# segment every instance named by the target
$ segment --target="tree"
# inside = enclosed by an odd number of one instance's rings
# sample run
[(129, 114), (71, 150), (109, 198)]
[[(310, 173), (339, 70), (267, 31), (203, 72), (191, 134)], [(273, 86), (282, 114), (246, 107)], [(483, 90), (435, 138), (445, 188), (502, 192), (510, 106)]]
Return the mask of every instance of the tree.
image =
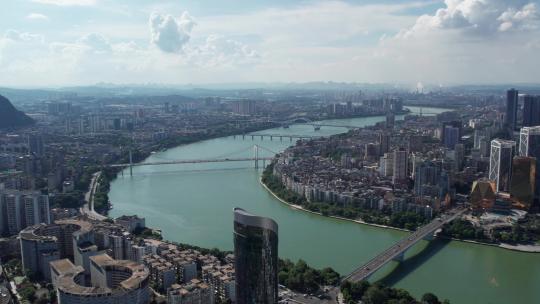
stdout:
[(422, 304), (440, 304), (438, 297), (431, 293), (426, 293), (421, 297)]
[(362, 301), (366, 303), (367, 304), (383, 304), (387, 302), (388, 298), (388, 294), (382, 289), (378, 286), (374, 285), (369, 287), (365, 294), (362, 298)]
[(28, 284), (23, 287), (19, 289), (19, 293), (22, 298), (30, 302), (33, 302), (35, 299), (35, 288), (30, 284)]

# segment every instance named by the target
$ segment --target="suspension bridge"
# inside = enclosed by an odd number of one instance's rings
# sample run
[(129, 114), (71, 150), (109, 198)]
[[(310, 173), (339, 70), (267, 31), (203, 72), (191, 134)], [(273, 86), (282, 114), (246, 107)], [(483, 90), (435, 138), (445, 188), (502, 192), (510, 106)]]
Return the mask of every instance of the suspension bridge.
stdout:
[[(267, 161), (271, 161), (274, 155), (279, 153), (273, 151), (268, 148), (259, 145), (255, 145), (245, 148), (212, 158), (202, 159), (165, 159), (158, 161), (153, 161), (134, 163), (131, 149), (129, 152), (129, 163), (109, 164), (104, 167), (117, 168), (130, 168), (130, 175), (133, 175), (133, 167), (144, 166), (169, 165), (182, 164), (220, 163), (223, 162), (238, 162), (253, 161), (255, 169), (259, 169), (259, 162), (263, 161), (263, 167), (265, 167)], [(243, 153), (253, 148), (253, 155), (249, 157), (233, 157), (232, 155)], [(271, 153), (271, 156), (261, 156), (260, 151), (266, 152), (266, 154)]]

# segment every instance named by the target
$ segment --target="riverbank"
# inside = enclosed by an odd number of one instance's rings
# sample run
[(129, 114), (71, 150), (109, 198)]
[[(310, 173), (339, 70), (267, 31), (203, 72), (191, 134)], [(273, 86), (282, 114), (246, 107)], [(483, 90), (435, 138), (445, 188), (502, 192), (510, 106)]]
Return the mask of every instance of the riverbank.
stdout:
[[(395, 230), (403, 232), (413, 232), (413, 231), (401, 228), (393, 227), (392, 226), (370, 223), (360, 220), (349, 219), (342, 217), (327, 215), (317, 212), (306, 209), (299, 205), (294, 204), (286, 201), (280, 197), (275, 193), (263, 182), (262, 177), (258, 179), (261, 186), (262, 185), (264, 189), (280, 202), (290, 207), (295, 210), (304, 212), (320, 216), (334, 219), (344, 221), (352, 222), (363, 225), (371, 226), (384, 229)], [(540, 246), (530, 245), (525, 245), (497, 244), (481, 242), (470, 240), (460, 239), (438, 236), (439, 238), (473, 244), (495, 247), (507, 250), (519, 252), (532, 253), (540, 253)]]
[(376, 227), (386, 229), (395, 230), (403, 232), (414, 232), (407, 229), (372, 223), (369, 223), (361, 220), (357, 220), (341, 217), (329, 215), (324, 215), (321, 213), (309, 210), (299, 205), (294, 204), (286, 201), (273, 192), (262, 180), (263, 177), (259, 178), (259, 182), (271, 195), (282, 203), (292, 208), (293, 209), (316, 215), (323, 217), (331, 218), (339, 220), (353, 222), (358, 224)]

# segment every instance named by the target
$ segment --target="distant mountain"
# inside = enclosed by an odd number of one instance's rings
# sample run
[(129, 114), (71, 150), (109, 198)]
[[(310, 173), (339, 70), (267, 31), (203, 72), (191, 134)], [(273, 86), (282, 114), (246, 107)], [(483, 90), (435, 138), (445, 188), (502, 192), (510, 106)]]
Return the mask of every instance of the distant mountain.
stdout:
[(11, 103), (8, 99), (1, 95), (0, 96), (0, 128), (9, 128), (20, 127), (30, 125), (34, 123), (33, 119), (29, 117), (24, 113), (16, 109)]

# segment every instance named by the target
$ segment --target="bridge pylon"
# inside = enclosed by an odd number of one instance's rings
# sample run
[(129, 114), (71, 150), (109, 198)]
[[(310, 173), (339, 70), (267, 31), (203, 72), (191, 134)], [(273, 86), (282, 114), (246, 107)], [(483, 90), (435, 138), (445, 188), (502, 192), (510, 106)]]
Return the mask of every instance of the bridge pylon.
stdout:
[(398, 255), (391, 260), (393, 260), (399, 262), (403, 262), (404, 260), (405, 255), (405, 251), (402, 252)]
[(258, 169), (259, 167), (258, 160), (259, 162), (259, 147), (258, 145), (254, 145), (254, 159), (255, 159), (254, 161), (255, 169)]
[(130, 148), (129, 153), (129, 162), (130, 176), (133, 176), (133, 162), (132, 155), (132, 151)]

